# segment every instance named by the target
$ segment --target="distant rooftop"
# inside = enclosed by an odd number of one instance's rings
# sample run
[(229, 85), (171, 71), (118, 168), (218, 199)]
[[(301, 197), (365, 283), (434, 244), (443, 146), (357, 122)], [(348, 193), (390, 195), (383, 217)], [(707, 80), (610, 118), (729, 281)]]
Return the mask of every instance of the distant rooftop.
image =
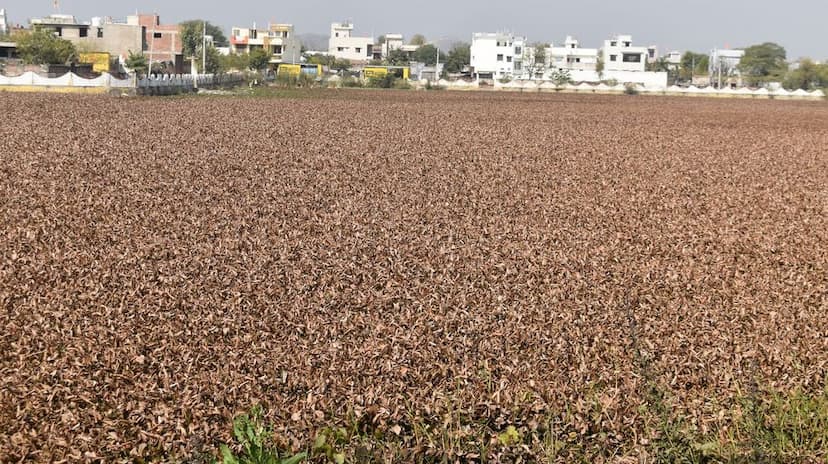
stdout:
[(63, 25), (69, 25), (84, 24), (77, 21), (73, 15), (59, 14), (54, 14), (41, 18), (34, 18), (30, 20), (31, 24), (50, 25), (54, 24)]

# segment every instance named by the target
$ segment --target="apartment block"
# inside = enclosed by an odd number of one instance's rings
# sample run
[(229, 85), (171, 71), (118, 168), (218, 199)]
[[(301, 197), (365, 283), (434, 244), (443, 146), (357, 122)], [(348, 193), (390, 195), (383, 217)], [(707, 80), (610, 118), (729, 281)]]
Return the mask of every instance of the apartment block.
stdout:
[[(419, 47), (418, 45), (409, 45), (404, 43), (403, 34), (385, 34), (385, 42), (380, 45), (381, 54), (380, 58), (386, 58), (392, 50), (400, 50), (410, 55), (412, 53), (416, 51)], [(375, 50), (376, 52), (376, 45)]]
[(474, 33), (472, 38), (470, 63), (474, 77), (486, 79), (498, 79), (517, 76), (524, 72), (524, 56), (526, 44), (526, 38), (509, 33)]
[(149, 62), (156, 63), (160, 62), (173, 63), (177, 69), (183, 66), (183, 45), (179, 26), (175, 24), (163, 25), (158, 14), (139, 14), (127, 17), (127, 24), (142, 27), (144, 38), (144, 53)]
[(230, 54), (244, 54), (256, 49), (264, 49), (270, 54), (270, 64), (297, 63), (301, 60), (301, 42), (296, 36), (293, 24), (271, 24), (264, 30), (258, 29), (255, 22), (251, 28), (233, 27), (231, 31), (230, 44)]
[(598, 60), (598, 50), (594, 48), (582, 48), (579, 41), (571, 36), (567, 36), (564, 42), (563, 46), (552, 46), (547, 49), (547, 63), (549, 67), (560, 70), (581, 71), (596, 71)]
[(346, 59), (358, 63), (363, 63), (369, 61), (374, 58), (374, 37), (361, 37), (353, 35), (354, 27), (351, 23), (346, 22), (344, 23), (332, 23), (331, 28), (329, 42), (329, 54), (338, 59)]
[(142, 53), (146, 44), (144, 30), (142, 26), (125, 22), (117, 22), (109, 18), (94, 18), (89, 22), (79, 22), (73, 15), (54, 14), (43, 18), (35, 18), (30, 21), (32, 28), (50, 30), (57, 36), (69, 41), (83, 49), (94, 52), (104, 52), (124, 60), (131, 53)]
[(710, 74), (718, 74), (720, 70), (725, 75), (735, 72), (744, 54), (744, 50), (724, 49), (714, 49), (710, 51), (709, 60), (709, 68)]
[(642, 72), (646, 71), (647, 58), (650, 52), (648, 47), (633, 46), (632, 36), (628, 35), (619, 35), (604, 42), (604, 46), (602, 50), (603, 62), (605, 71), (631, 71)]

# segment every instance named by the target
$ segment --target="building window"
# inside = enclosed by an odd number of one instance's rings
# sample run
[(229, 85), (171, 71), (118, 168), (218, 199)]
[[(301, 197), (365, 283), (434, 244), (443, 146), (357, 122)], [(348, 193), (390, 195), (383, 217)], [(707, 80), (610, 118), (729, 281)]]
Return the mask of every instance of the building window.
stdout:
[(610, 46), (612, 47), (616, 47), (617, 45), (617, 41), (611, 41)]
[(624, 47), (629, 48), (631, 46), (631, 42), (624, 42)]
[(355, 49), (356, 53), (361, 53), (361, 47), (356, 47)]
[(574, 49), (576, 48), (576, 44), (571, 44), (571, 48)]
[(55, 30), (55, 35), (59, 37), (62, 37), (62, 27), (56, 27)]
[(104, 37), (103, 28), (98, 28), (97, 31), (97, 38), (102, 38)]
[(154, 32), (153, 34), (153, 38), (158, 39), (162, 38), (162, 33), (160, 32)]
[(520, 55), (522, 52), (522, 48), (518, 46), (519, 47), (515, 47), (515, 53), (516, 55)]
[(497, 61), (503, 61), (503, 54), (498, 54), (497, 57)]
[(574, 60), (578, 63), (582, 62), (581, 61), (581, 58), (577, 58)]
[(339, 38), (337, 37), (339, 37), (339, 33), (337, 31), (335, 34), (335, 37)]
[(628, 63), (640, 63), (642, 60), (642, 55), (640, 54), (623, 54), (623, 62)]
[(511, 63), (512, 61), (512, 56), (507, 56), (506, 59), (506, 61)]
[(83, 38), (88, 37), (88, 28), (80, 28), (79, 31), (79, 37)]
[(346, 51), (345, 50), (345, 47), (337, 47), (337, 51), (342, 52)]
[(617, 61), (617, 55), (610, 55), (610, 61), (614, 61), (613, 62)]
[(515, 71), (519, 71), (523, 68), (522, 67), (520, 62), (516, 62), (514, 66)]

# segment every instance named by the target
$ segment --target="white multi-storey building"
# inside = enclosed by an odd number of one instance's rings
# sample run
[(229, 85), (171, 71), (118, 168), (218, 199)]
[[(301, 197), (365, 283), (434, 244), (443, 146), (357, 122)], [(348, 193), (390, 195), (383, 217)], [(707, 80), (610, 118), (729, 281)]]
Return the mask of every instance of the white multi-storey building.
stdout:
[(389, 53), (394, 50), (401, 50), (409, 54), (414, 52), (420, 47), (417, 45), (404, 44), (403, 34), (385, 34), (385, 40), (381, 45), (381, 54), (382, 58), (388, 57)]
[(357, 37), (353, 36), (353, 24), (349, 23), (332, 23), (331, 28), (329, 42), (329, 54), (338, 59), (346, 59), (355, 62), (367, 62), (373, 58), (374, 37)]
[(550, 68), (561, 70), (564, 69), (572, 71), (596, 71), (598, 60), (598, 50), (594, 48), (581, 48), (578, 40), (570, 36), (567, 36), (563, 46), (555, 47), (554, 45), (547, 49), (547, 63)]
[(670, 51), (664, 56), (668, 64), (678, 66), (681, 64), (682, 54), (680, 51)]
[(5, 9), (0, 9), (0, 35), (5, 35), (9, 33), (9, 27)]
[(637, 47), (632, 45), (632, 37), (629, 35), (620, 35), (605, 41), (602, 51), (603, 61), (605, 71), (631, 71), (642, 72), (646, 71), (647, 58), (650, 52), (648, 47)]
[(734, 87), (738, 87), (743, 85), (740, 73), (738, 67), (744, 55), (744, 50), (722, 49), (715, 49), (710, 52), (709, 65), (710, 82), (717, 87), (727, 86)]
[(721, 70), (723, 74), (730, 74), (736, 70), (744, 54), (744, 50), (724, 49), (715, 49), (710, 51), (709, 60), (709, 70), (711, 75), (716, 74)]
[(525, 71), (523, 66), (526, 43), (526, 39), (509, 33), (474, 33), (472, 39), (470, 64), (474, 75), (479, 78), (499, 79), (519, 75)]
[(249, 53), (255, 49), (264, 49), (270, 54), (270, 63), (274, 64), (285, 63), (298, 63), (301, 58), (301, 43), (295, 34), (294, 26), (290, 24), (272, 24), (265, 30), (259, 30), (254, 23), (252, 28), (233, 27), (231, 31), (230, 44), (230, 53), (237, 54)]

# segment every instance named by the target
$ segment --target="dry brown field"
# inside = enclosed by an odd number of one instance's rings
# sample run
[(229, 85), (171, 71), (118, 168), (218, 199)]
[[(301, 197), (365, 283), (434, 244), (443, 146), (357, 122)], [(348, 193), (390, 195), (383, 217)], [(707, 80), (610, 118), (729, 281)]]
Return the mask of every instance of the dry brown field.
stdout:
[[(720, 460), (823, 462), (828, 450), (828, 354), (828, 104), (816, 103), (635, 97), (342, 90), (301, 93), (278, 98), (202, 97), (148, 99), (0, 93), (0, 462), (200, 462), (217, 455), (219, 443), (232, 442), (232, 417), (260, 404), (282, 450), (311, 451), (315, 463), (345, 456), (347, 462), (658, 462)], [(321, 434), (327, 442), (322, 453), (311, 448)], [(765, 439), (781, 434), (789, 438), (784, 446)]]

